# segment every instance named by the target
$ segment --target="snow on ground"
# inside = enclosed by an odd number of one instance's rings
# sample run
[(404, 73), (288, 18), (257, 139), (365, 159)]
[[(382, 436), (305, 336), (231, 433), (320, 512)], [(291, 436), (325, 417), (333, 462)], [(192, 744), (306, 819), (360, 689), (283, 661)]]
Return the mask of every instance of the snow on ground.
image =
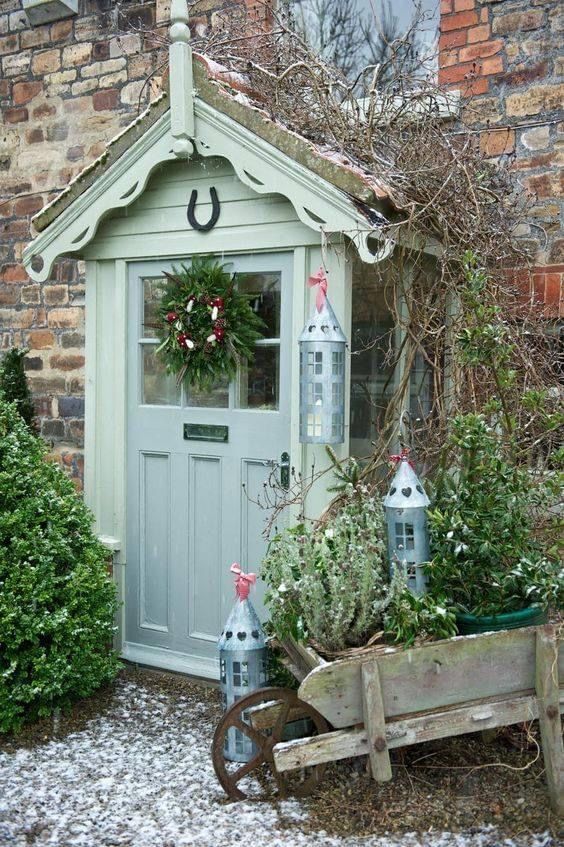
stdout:
[(13, 752), (0, 751), (0, 847), (27, 847), (31, 845), (53, 845), (57, 847), (188, 847), (230, 847), (243, 844), (255, 847), (464, 847), (547, 847), (555, 842), (547, 835), (509, 840), (497, 838), (493, 827), (467, 833), (340, 838), (308, 828), (308, 803), (289, 800), (277, 804), (227, 803), (214, 774), (210, 756), (210, 744), (215, 724), (207, 704), (154, 691), (129, 680), (121, 680), (110, 713), (90, 720), (85, 727), (63, 738), (49, 740), (30, 749), (21, 747)]

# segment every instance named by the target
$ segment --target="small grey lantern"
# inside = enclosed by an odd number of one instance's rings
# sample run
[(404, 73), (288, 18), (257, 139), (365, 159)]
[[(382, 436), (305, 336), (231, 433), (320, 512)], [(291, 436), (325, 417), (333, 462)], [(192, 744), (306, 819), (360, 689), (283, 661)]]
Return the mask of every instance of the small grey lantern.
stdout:
[[(237, 597), (218, 643), (220, 662), (220, 686), (225, 710), (242, 697), (267, 684), (267, 660), (265, 636), (258, 616), (248, 597), (251, 585), (256, 581), (256, 574), (243, 574), (238, 564), (232, 564), (231, 571), (237, 575), (235, 581)], [(248, 762), (256, 752), (255, 746), (248, 736), (235, 727), (230, 727), (226, 734), (224, 748), (224, 757), (230, 761), (241, 762)]]
[(300, 443), (336, 444), (344, 442), (345, 386), (345, 357), (346, 339), (330, 304), (323, 291), (323, 297), (319, 297), (314, 313), (305, 326), (299, 339), (300, 353)]
[(426, 509), (430, 502), (410, 462), (405, 450), (399, 457), (398, 467), (390, 486), (389, 492), (384, 499), (384, 506), (386, 511), (388, 535), (388, 549), (390, 561), (390, 572), (400, 566), (406, 575), (407, 586), (416, 596), (425, 593), (427, 580), (421, 566), (429, 560), (429, 542)]

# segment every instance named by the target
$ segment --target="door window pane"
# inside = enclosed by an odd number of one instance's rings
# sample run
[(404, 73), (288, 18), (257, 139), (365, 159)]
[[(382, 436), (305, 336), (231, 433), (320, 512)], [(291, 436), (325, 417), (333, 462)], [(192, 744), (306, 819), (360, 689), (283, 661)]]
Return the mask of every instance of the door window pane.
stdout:
[(160, 358), (155, 355), (156, 345), (152, 344), (142, 344), (143, 370), (142, 403), (152, 405), (180, 405), (180, 389), (176, 387), (176, 377), (166, 373), (165, 367)]
[(203, 408), (229, 408), (229, 383), (227, 379), (223, 378), (215, 383), (208, 391), (199, 390), (193, 386), (186, 385), (186, 405), (190, 407)]
[(142, 280), (143, 288), (143, 325), (141, 329), (141, 337), (146, 338), (158, 338), (158, 328), (161, 323), (159, 316), (159, 310), (166, 283), (166, 279), (162, 276), (157, 277), (147, 277)]
[(242, 367), (239, 382), (239, 408), (246, 409), (277, 410), (279, 406), (279, 373), (280, 367), (279, 346), (258, 346), (255, 350), (255, 358), (251, 365)]
[(265, 322), (266, 326), (263, 337), (269, 339), (279, 339), (280, 333), (281, 273), (271, 273), (243, 273), (235, 275), (239, 291), (247, 294), (254, 295), (251, 300), (251, 305), (256, 314)]

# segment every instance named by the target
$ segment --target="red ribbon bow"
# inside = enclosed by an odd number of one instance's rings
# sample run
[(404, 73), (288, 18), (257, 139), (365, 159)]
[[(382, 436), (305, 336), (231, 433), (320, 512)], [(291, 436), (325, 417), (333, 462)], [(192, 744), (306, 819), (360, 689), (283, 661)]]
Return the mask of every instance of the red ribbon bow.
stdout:
[(403, 448), (400, 454), (390, 455), (389, 459), (397, 464), (404, 459), (408, 459), (407, 460), (411, 468), (415, 468), (414, 464), (409, 458), (409, 452), (410, 452), (408, 448)]
[(318, 312), (321, 312), (327, 296), (328, 280), (323, 266), (320, 266), (317, 272), (308, 278), (307, 283), (309, 287), (319, 286), (316, 297), (316, 307)]
[(255, 583), (257, 579), (257, 575), (253, 573), (245, 574), (242, 570), (238, 563), (233, 563), (230, 569), (232, 573), (236, 574), (235, 582), (236, 592), (239, 599), (242, 600), (246, 599), (249, 595), (251, 585)]

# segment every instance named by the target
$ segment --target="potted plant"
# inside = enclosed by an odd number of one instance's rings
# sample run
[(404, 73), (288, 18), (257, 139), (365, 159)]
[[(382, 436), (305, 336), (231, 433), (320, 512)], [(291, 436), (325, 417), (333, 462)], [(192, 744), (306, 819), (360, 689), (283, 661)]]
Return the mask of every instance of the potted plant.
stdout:
[(536, 518), (543, 506), (543, 490), (529, 469), (512, 462), (499, 429), (489, 425), (484, 415), (467, 413), (454, 419), (450, 444), (450, 468), (438, 475), (433, 508), (429, 510), (432, 559), (427, 569), (431, 593), (443, 596), (456, 608), (458, 630), (463, 634), (535, 625), (545, 622), (548, 607), (561, 607), (564, 600), (564, 570), (559, 562), (548, 556), (543, 544), (535, 534)]

